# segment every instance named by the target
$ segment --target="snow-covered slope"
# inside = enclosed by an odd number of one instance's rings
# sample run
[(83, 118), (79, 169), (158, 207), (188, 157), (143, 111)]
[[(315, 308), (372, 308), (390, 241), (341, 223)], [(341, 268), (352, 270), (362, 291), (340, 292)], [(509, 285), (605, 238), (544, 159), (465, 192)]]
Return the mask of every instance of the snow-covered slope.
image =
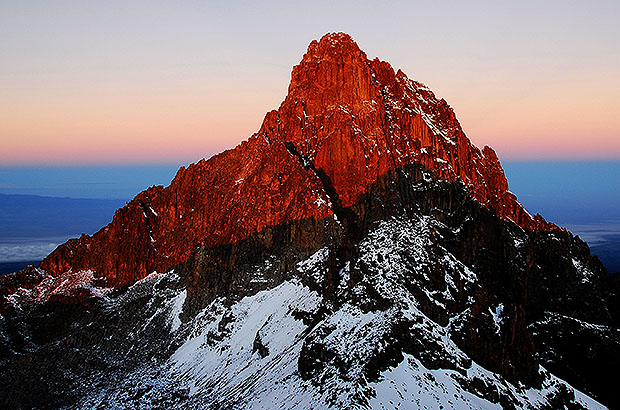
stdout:
[[(438, 260), (444, 270), (443, 282), (435, 286), (438, 290), (424, 293), (441, 310), (458, 298), (460, 292), (468, 293), (477, 279), (475, 274), (444, 248), (429, 249), (438, 224), (427, 216), (410, 218), (399, 216), (378, 223), (361, 243), (359, 264), (366, 265), (372, 273), (350, 288), (352, 269), (349, 263), (340, 271), (341, 280), (335, 296), (328, 298), (304, 285), (302, 278), (321, 276), (327, 262), (327, 249), (322, 249), (296, 265), (296, 278), (231, 303), (225, 298), (217, 298), (189, 322), (181, 324), (179, 316), (186, 293), (185, 289), (174, 290), (151, 316), (162, 318), (170, 339), (180, 342), (168, 358), (135, 368), (121, 383), (86, 393), (77, 404), (89, 408), (151, 408), (162, 404), (189, 408), (282, 409), (374, 408), (378, 409), (443, 408), (499, 409), (505, 407), (544, 408), (560, 402), (595, 409), (606, 408), (540, 367), (542, 383), (539, 389), (507, 382), (501, 375), (485, 369), (471, 359), (451, 339), (455, 318), (466, 313), (474, 302), (471, 297), (462, 305), (463, 310), (443, 327), (421, 312), (420, 302), (410, 287), (428, 287), (428, 261)], [(134, 286), (157, 288), (168, 278), (159, 274)], [(137, 341), (149, 325), (148, 320), (135, 336)], [(122, 308), (123, 300), (107, 300), (117, 308)], [(410, 335), (401, 334), (407, 328)]]

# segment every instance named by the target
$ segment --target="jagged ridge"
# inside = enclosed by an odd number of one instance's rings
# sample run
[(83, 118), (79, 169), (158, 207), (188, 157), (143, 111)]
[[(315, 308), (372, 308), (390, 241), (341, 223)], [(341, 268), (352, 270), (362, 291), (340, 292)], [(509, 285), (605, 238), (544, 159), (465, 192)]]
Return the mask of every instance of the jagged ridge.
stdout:
[[(267, 114), (259, 132), (235, 148), (180, 170), (168, 188), (153, 187), (143, 192), (116, 213), (112, 222), (92, 237), (84, 236), (62, 245), (41, 262), (41, 267), (55, 276), (69, 270), (93, 269), (110, 286), (117, 287), (131, 284), (154, 271), (163, 272), (186, 260), (196, 245), (210, 246), (235, 242), (263, 229), (293, 220), (326, 218), (334, 214), (334, 194), (344, 207), (354, 204), (367, 187), (388, 171), (412, 162), (421, 163), (439, 177), (449, 181), (461, 180), (476, 199), (502, 217), (528, 229), (552, 229), (541, 217), (531, 218), (508, 189), (508, 185), (499, 161), (491, 148), (477, 149), (465, 136), (452, 109), (422, 84), (409, 79), (399, 70), (396, 74), (389, 64), (376, 59), (370, 61), (348, 34), (327, 34), (318, 42), (313, 40), (300, 64), (294, 67), (288, 94), (278, 110)], [(292, 155), (292, 146), (307, 163)]]

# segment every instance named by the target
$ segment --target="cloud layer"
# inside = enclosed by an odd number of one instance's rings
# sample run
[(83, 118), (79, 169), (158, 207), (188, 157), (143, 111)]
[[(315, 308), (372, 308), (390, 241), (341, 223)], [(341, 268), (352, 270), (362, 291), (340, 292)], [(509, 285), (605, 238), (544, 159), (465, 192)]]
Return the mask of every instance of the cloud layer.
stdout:
[(47, 240), (43, 239), (31, 240), (33, 241), (25, 240), (20, 242), (6, 243), (0, 243), (0, 262), (30, 261), (41, 260), (56, 248), (63, 241), (59, 240), (61, 238), (52, 238)]

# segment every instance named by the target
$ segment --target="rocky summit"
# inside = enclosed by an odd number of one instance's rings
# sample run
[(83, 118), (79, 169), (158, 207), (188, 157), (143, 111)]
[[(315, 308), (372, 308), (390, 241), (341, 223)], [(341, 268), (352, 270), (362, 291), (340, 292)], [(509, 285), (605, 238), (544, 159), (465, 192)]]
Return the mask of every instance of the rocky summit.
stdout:
[(370, 60), (349, 35), (335, 32), (311, 43), (300, 64), (294, 67), (287, 96), (278, 109), (267, 114), (258, 132), (236, 147), (179, 170), (169, 187), (151, 186), (115, 213), (112, 222), (92, 236), (69, 240), (36, 266), (0, 278), (0, 405), (5, 408), (207, 408), (211, 409), (432, 408), (603, 408), (616, 406), (613, 374), (620, 365), (620, 280), (609, 274), (579, 238), (536, 215), (529, 215), (510, 191), (498, 157), (490, 147), (476, 148), (464, 133), (451, 107), (425, 86), (378, 59)]

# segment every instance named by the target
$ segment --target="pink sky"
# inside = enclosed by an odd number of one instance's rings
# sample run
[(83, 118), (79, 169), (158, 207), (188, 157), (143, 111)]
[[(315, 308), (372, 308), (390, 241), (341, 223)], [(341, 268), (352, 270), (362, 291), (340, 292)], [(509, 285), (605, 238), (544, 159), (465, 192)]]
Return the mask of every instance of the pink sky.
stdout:
[(620, 159), (620, 31), (618, 2), (519, 2), (512, 6), (480, 1), (474, 6), (421, 2), (344, 3), (312, 2), (302, 7), (283, 2), (237, 2), (232, 7), (213, 2), (95, 2), (33, 2), (0, 5), (0, 95), (0, 165), (151, 163), (189, 163), (235, 145), (258, 129), (265, 113), (279, 105), (286, 93), (292, 66), (298, 63), (310, 41), (330, 31), (348, 31), (371, 58), (378, 56), (417, 80), (425, 83), (453, 106), (468, 136), (476, 145), (492, 145), (503, 159)]

